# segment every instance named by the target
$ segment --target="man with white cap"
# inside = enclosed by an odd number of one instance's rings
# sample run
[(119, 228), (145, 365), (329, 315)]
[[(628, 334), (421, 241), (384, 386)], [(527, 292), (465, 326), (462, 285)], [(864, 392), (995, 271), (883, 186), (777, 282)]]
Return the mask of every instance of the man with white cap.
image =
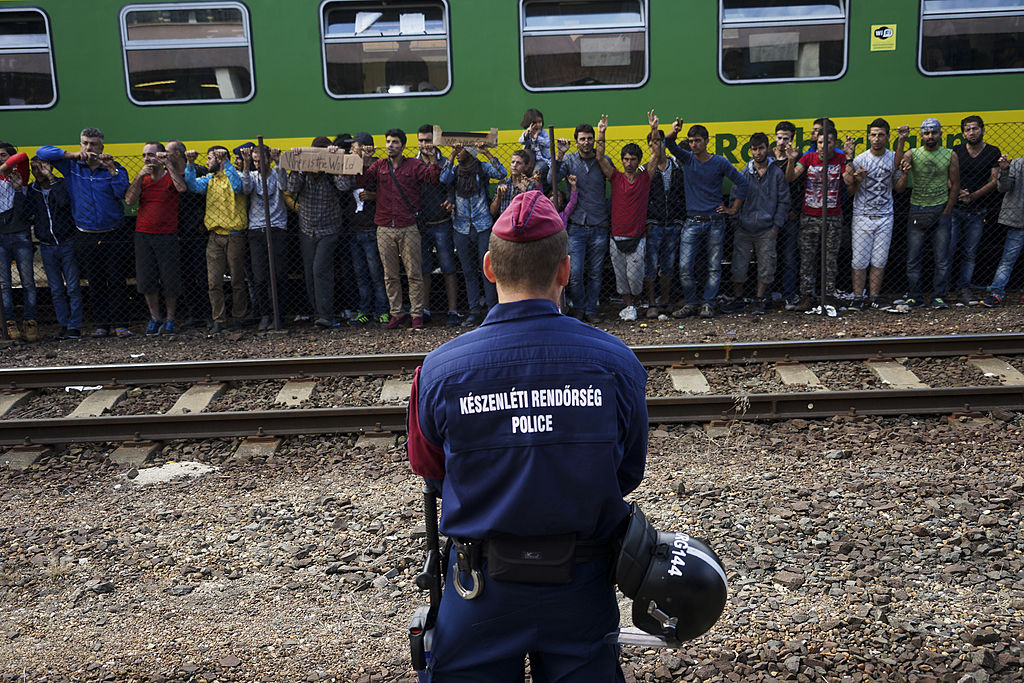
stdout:
[(933, 246), (934, 264), (932, 308), (948, 308), (945, 298), (949, 283), (949, 244), (952, 212), (959, 194), (960, 177), (958, 160), (951, 150), (940, 146), (942, 132), (940, 122), (934, 118), (928, 118), (921, 123), (922, 146), (913, 149), (904, 155), (901, 165), (902, 174), (895, 182), (895, 190), (902, 192), (911, 178), (913, 184), (907, 227), (907, 270), (908, 292), (905, 298), (894, 302), (891, 312), (905, 313), (924, 303), (921, 286), (922, 264), (922, 253), (926, 239), (930, 236)]
[(518, 194), (494, 225), (483, 264), (484, 275), (497, 285), (498, 302), (479, 328), (450, 341), (429, 354), (415, 374), (409, 405), (408, 455), (412, 469), (444, 497), (439, 529), (454, 542), (427, 665), (433, 681), (516, 681), (528, 653), (534, 680), (622, 682), (616, 649), (603, 638), (618, 627), (618, 611), (609, 572), (614, 540), (630, 510), (622, 498), (638, 486), (644, 473), (648, 423), (645, 397), (646, 372), (629, 349), (614, 336), (559, 313), (557, 302), (570, 276), (567, 234), (555, 208), (539, 190)]

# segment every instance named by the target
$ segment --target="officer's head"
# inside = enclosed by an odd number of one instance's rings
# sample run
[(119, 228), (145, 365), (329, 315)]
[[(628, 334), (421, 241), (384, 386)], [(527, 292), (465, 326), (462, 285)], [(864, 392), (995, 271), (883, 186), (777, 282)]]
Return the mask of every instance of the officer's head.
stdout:
[(499, 300), (503, 302), (532, 298), (547, 298), (557, 300), (563, 287), (568, 283), (569, 261), (567, 254), (568, 239), (564, 225), (553, 204), (540, 191), (529, 191), (516, 196), (494, 224), (489, 241), (489, 252), (485, 255), (483, 267), (485, 276), (497, 285)]

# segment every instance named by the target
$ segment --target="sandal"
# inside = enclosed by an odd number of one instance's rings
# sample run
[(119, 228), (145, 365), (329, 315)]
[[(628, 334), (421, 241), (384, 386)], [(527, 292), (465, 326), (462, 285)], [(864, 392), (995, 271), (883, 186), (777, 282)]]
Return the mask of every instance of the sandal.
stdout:
[(91, 336), (95, 338), (107, 337), (109, 334), (108, 328), (104, 328), (100, 327), (102, 328), (97, 328), (93, 331)]
[(116, 336), (119, 338), (123, 338), (128, 337), (134, 335), (128, 328), (122, 327), (118, 327), (115, 331)]

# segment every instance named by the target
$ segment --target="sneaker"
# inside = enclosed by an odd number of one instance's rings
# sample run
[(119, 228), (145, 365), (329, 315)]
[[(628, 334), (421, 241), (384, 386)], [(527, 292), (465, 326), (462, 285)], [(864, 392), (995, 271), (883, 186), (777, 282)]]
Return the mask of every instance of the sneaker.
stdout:
[(177, 325), (175, 320), (165, 320), (160, 330), (160, 335), (173, 336), (177, 333)]
[(689, 304), (684, 304), (683, 306), (671, 312), (672, 317), (679, 319), (686, 318), (692, 316), (696, 313), (696, 308)]
[(588, 313), (584, 315), (584, 321), (592, 325), (597, 325), (602, 323), (603, 321), (602, 317), (596, 313)]
[[(427, 309), (423, 309), (422, 316), (422, 320), (426, 323), (430, 323), (432, 316), (431, 312)], [(415, 329), (420, 329), (419, 327)]]
[(411, 318), (410, 325), (411, 329), (416, 330), (420, 330), (424, 328), (424, 319), (421, 317), (415, 316)]
[(993, 293), (989, 293), (981, 302), (982, 306), (989, 308), (993, 308), (997, 307), (1001, 305), (1002, 301), (1001, 297)]
[(220, 334), (224, 332), (224, 327), (222, 323), (214, 321), (209, 329), (209, 335), (215, 335)]
[(654, 305), (648, 307), (646, 314), (646, 319), (658, 319), (660, 311), (658, 306), (652, 306)]
[(65, 327), (61, 327), (55, 338), (58, 340), (65, 340), (69, 338), (68, 333), (68, 329)]
[(446, 323), (445, 323), (447, 327), (457, 327), (461, 325), (462, 320), (462, 316), (456, 311), (449, 311), (447, 315)]
[(796, 310), (801, 300), (799, 296), (794, 294), (784, 297), (784, 309), (788, 311), (792, 311)]
[(360, 326), (364, 326), (370, 323), (370, 318), (363, 311), (358, 311), (350, 320), (351, 324)]
[(119, 338), (124, 338), (129, 337), (134, 335), (128, 328), (124, 327), (119, 327), (115, 329), (115, 335)]
[(948, 309), (949, 306), (943, 297), (933, 297), (931, 303), (932, 309)]
[(461, 327), (473, 327), (477, 325), (480, 321), (482, 317), (482, 313), (479, 311), (471, 311), (468, 315), (464, 317), (461, 323)]
[(391, 318), (389, 313), (382, 313), (377, 316), (377, 321), (380, 325), (385, 326), (390, 322)]
[(69, 328), (66, 334), (66, 338), (70, 339), (77, 340), (81, 338), (81, 331), (76, 328)]
[(154, 336), (159, 335), (164, 321), (160, 319), (151, 318), (148, 322), (145, 329), (145, 336)]
[(704, 303), (701, 307), (699, 316), (704, 319), (710, 319), (714, 317), (714, 310), (713, 306), (709, 303)]
[(867, 304), (865, 297), (861, 296), (854, 298), (850, 303), (848, 307), (849, 309), (859, 311), (863, 311)]
[(800, 298), (797, 304), (792, 310), (800, 312), (806, 312), (813, 309), (816, 306), (813, 299), (809, 296), (805, 296)]
[(766, 313), (767, 304), (767, 300), (764, 298), (755, 298), (751, 303), (751, 313), (755, 315), (762, 315)]
[(867, 307), (874, 310), (881, 310), (887, 307), (878, 297), (870, 297), (868, 300)]
[(733, 298), (731, 297), (724, 300), (720, 307), (720, 311), (724, 313), (740, 313), (744, 312), (746, 308), (746, 304), (743, 298)]
[(256, 329), (260, 332), (264, 332), (268, 330), (271, 326), (271, 322), (270, 317), (265, 315), (261, 317)]
[(9, 339), (13, 340), (17, 340), (21, 338), (21, 332), (18, 326), (16, 321), (12, 320), (7, 320), (6, 325)]
[(317, 327), (326, 328), (335, 328), (340, 326), (340, 323), (330, 320), (326, 318), (318, 318), (314, 323)]
[(635, 321), (637, 318), (637, 310), (635, 306), (630, 305), (625, 307), (619, 312), (619, 316), (622, 320), (627, 321)]
[(384, 329), (392, 330), (405, 325), (409, 320), (409, 315), (400, 315), (396, 316), (390, 317), (389, 321), (384, 325)]
[(23, 320), (23, 333), (24, 337), (27, 342), (34, 342), (38, 341), (38, 326), (36, 320)]
[(981, 299), (972, 292), (974, 291), (964, 288), (958, 294), (958, 300), (962, 305), (969, 306), (975, 306), (981, 303)]

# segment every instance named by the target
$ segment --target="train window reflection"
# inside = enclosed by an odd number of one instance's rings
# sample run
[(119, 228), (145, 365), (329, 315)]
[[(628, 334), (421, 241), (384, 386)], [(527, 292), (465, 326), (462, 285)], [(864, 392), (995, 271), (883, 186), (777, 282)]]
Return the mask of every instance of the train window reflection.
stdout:
[(245, 7), (239, 3), (211, 3), (195, 4), (176, 3), (125, 6), (121, 12), (121, 26), (128, 96), (132, 102), (144, 105), (247, 101), (253, 96), (254, 88), (249, 16)]
[(782, 3), (771, 0), (720, 0), (720, 33), (719, 74), (723, 81), (730, 83), (839, 79), (845, 72), (847, 63), (848, 0), (788, 0)]
[(565, 0), (552, 2), (548, 0), (521, 0), (520, 9), (521, 71), (522, 83), (527, 90), (534, 91), (640, 87), (647, 81), (649, 69), (648, 4), (645, 0), (601, 0), (597, 1)]
[(435, 95), (447, 92), (451, 82), (448, 6), (446, 1), (422, 2), (376, 2), (331, 0), (322, 3), (320, 12), (323, 47), (325, 88), (330, 96), (337, 98)]
[(40, 109), (52, 106), (56, 101), (56, 91), (48, 16), (39, 9), (0, 9), (0, 109)]
[(949, 75), (969, 73), (990, 73), (1024, 71), (1024, 0), (923, 0), (919, 46), (919, 69), (927, 75)]

